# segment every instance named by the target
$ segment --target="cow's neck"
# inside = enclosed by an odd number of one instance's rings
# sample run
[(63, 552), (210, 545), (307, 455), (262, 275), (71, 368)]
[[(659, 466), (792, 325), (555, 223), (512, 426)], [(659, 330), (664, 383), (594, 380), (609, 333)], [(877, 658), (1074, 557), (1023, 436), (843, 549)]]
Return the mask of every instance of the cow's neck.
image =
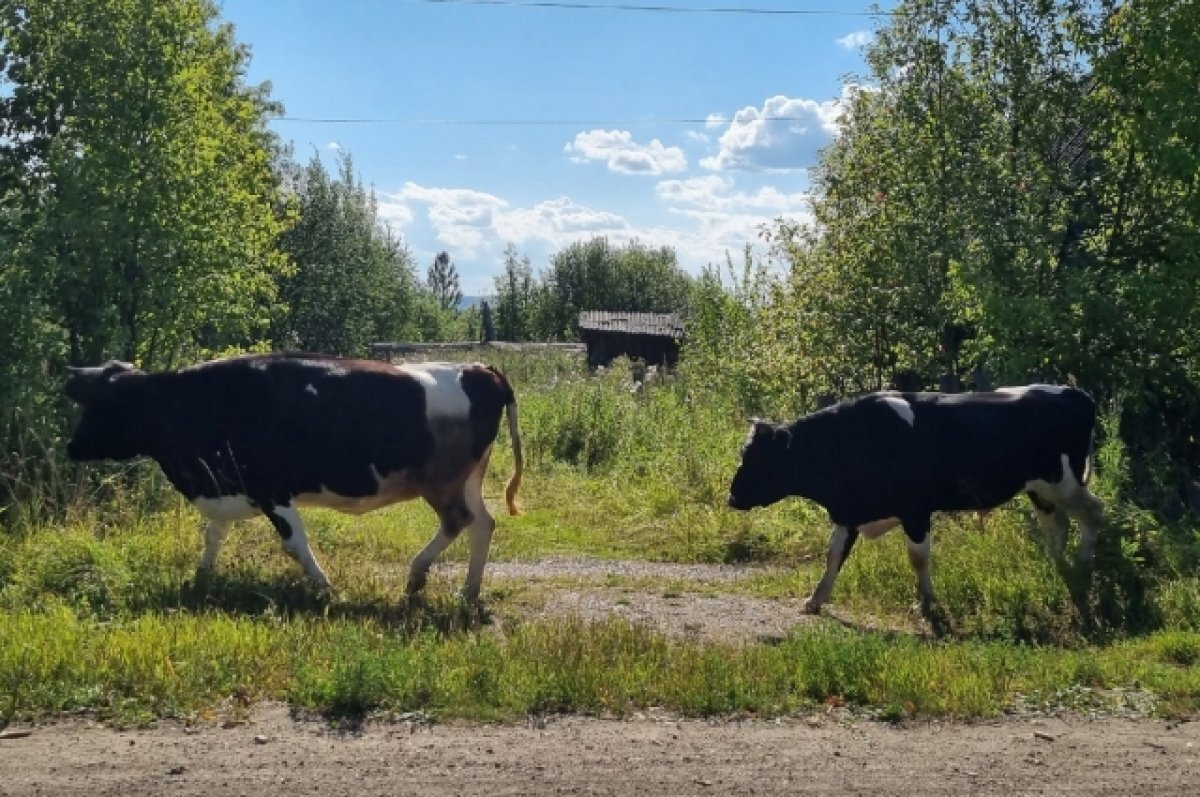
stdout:
[(835, 468), (830, 467), (837, 452), (830, 450), (827, 440), (821, 433), (820, 420), (816, 418), (802, 418), (789, 427), (793, 442), (787, 451), (790, 458), (787, 470), (791, 479), (789, 490), (792, 494), (811, 500), (826, 506), (833, 497), (837, 484)]

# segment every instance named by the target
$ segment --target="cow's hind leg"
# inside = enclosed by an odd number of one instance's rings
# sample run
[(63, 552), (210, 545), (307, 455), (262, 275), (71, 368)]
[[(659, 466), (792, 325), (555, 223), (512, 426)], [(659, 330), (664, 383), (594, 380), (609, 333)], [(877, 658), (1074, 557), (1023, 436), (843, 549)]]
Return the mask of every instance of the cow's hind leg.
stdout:
[(1079, 487), (1067, 500), (1065, 506), (1067, 512), (1079, 522), (1081, 531), (1081, 539), (1078, 555), (1078, 563), (1081, 568), (1090, 568), (1095, 552), (1098, 534), (1103, 516), (1103, 502), (1083, 486)]
[(411, 565), (406, 592), (411, 598), (421, 591), (426, 584), (428, 571), (433, 562), (457, 537), (463, 528), (473, 519), (460, 490), (450, 498), (442, 500), (427, 497), (427, 500), (439, 515), (439, 527), (437, 532), (415, 557)]
[(838, 573), (848, 557), (859, 534), (858, 528), (837, 525), (832, 529), (827, 555), (827, 560), (825, 572), (809, 598), (805, 601), (804, 612), (810, 614), (817, 614), (830, 596)]
[(477, 602), (481, 589), (482, 579), (495, 526), (495, 520), (486, 508), (482, 493), (482, 485), (489, 458), (486, 452), (479, 465), (467, 480), (463, 490), (463, 499), (472, 516), (468, 530), (470, 548), (468, 570), (463, 595), (468, 602)]
[(264, 508), (264, 512), (279, 534), (285, 552), (301, 565), (308, 577), (322, 590), (330, 590), (328, 578), (314, 557), (311, 550), (298, 512), (290, 504), (268, 508)]
[(1053, 502), (1055, 497), (1042, 495), (1032, 489), (1026, 492), (1033, 507), (1038, 521), (1046, 536), (1046, 545), (1051, 555), (1056, 559), (1061, 558), (1065, 549), (1066, 537), (1069, 527), (1069, 520), (1067, 514)]

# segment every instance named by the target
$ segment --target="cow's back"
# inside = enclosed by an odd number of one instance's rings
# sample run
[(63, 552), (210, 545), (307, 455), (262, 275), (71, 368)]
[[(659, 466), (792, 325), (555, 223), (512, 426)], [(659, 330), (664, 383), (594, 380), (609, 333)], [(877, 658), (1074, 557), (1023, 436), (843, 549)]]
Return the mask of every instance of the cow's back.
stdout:
[(871, 394), (815, 414), (796, 424), (803, 455), (812, 465), (806, 467), (814, 498), (841, 517), (864, 523), (908, 512), (988, 508), (1009, 499), (1031, 480), (1057, 481), (1062, 477), (1063, 457), (1067, 456), (1071, 469), (1082, 482), (1095, 424), (1095, 406), (1088, 394), (1072, 388), (1038, 386), (974, 394), (900, 393)]
[(215, 361), (161, 376), (163, 391), (159, 462), (187, 497), (245, 494), (282, 502), (292, 495), (328, 491), (350, 497), (372, 495), (378, 488), (380, 476), (420, 467), (432, 457), (435, 441), (428, 417), (426, 388), (418, 377), (386, 363), (303, 356), (261, 355)]

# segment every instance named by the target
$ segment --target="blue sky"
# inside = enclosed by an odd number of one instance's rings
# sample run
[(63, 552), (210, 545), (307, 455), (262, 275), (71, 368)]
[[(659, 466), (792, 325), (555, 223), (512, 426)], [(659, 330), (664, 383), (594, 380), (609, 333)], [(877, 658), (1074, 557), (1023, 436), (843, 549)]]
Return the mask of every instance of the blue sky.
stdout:
[[(356, 169), (379, 195), (381, 214), (404, 238), (423, 273), (438, 250), (449, 251), (467, 293), (489, 293), (509, 241), (540, 270), (557, 249), (594, 235), (675, 247), (682, 265), (692, 273), (755, 240), (759, 226), (780, 215), (800, 219), (807, 213), (807, 172), (834, 133), (844, 82), (865, 71), (860, 46), (876, 25), (876, 18), (848, 13), (871, 10), (868, 0), (714, 0), (710, 7), (834, 11), (810, 15), (687, 13), (521, 7), (527, 0), (504, 0), (505, 5), (419, 0), (224, 0), (220, 8), (252, 52), (249, 80), (270, 82), (287, 115), (272, 125), (304, 161), (317, 151), (332, 165), (338, 149), (352, 154)], [(709, 4), (678, 0), (625, 0), (624, 4), (698, 8)], [(375, 120), (338, 123), (307, 121), (315, 119)], [(605, 0), (564, 0), (569, 4), (601, 3)], [(774, 115), (790, 121), (763, 122)]]

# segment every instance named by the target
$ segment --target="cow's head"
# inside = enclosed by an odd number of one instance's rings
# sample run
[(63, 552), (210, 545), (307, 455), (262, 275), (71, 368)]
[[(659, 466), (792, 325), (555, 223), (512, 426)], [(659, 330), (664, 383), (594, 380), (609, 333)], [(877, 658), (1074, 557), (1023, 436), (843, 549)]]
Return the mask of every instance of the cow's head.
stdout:
[(147, 427), (144, 374), (131, 364), (114, 360), (97, 367), (69, 368), (71, 375), (65, 385), (65, 394), (83, 408), (82, 417), (67, 447), (68, 456), (73, 460), (128, 459), (143, 453), (142, 444)]
[(731, 508), (743, 510), (770, 505), (791, 494), (790, 487), (792, 434), (788, 428), (754, 420), (748, 438), (743, 448), (741, 462), (733, 478), (727, 503)]

